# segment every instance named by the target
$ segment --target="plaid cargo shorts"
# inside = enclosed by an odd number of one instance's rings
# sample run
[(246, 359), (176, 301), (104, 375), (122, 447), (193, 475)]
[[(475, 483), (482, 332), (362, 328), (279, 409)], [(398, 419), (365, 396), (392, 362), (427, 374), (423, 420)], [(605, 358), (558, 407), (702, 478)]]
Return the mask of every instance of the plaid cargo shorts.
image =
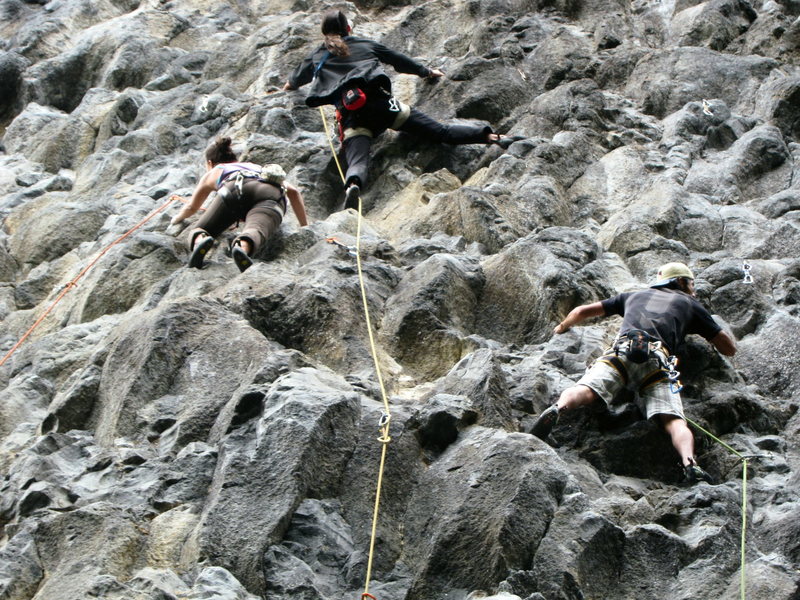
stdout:
[(680, 394), (671, 390), (666, 371), (661, 366), (657, 358), (653, 355), (645, 363), (633, 363), (623, 354), (617, 355), (612, 351), (608, 351), (599, 358), (576, 384), (591, 388), (609, 406), (617, 393), (625, 387), (637, 392), (639, 405), (648, 420), (659, 414), (673, 415), (685, 419)]

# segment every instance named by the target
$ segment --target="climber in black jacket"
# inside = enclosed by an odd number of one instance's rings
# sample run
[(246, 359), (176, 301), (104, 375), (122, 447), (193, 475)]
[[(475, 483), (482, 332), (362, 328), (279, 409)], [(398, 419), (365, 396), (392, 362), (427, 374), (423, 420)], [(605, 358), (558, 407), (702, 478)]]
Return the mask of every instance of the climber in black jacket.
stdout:
[(402, 54), (371, 40), (350, 36), (351, 26), (345, 14), (339, 10), (326, 13), (322, 23), (324, 43), (309, 56), (293, 72), (284, 86), (284, 90), (293, 90), (311, 82), (312, 86), (306, 101), (308, 106), (334, 105), (337, 109), (337, 119), (347, 165), (345, 203), (346, 208), (357, 208), (360, 189), (366, 184), (370, 149), (373, 138), (387, 129), (393, 129), (417, 135), (430, 141), (454, 144), (494, 143), (506, 148), (521, 137), (502, 136), (494, 133), (490, 127), (479, 125), (443, 125), (421, 112), (397, 101), (392, 95), (390, 80), (381, 63), (392, 65), (398, 72), (417, 75), (424, 78), (438, 78), (444, 75), (442, 71), (429, 68)]

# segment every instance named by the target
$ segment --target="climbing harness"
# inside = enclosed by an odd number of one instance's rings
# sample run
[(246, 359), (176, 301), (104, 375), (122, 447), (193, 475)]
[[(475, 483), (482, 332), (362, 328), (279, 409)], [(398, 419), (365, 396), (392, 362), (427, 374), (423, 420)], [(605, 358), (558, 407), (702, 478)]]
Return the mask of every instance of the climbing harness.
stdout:
[(234, 229), (243, 218), (241, 203), (244, 184), (250, 181), (256, 181), (273, 185), (281, 191), (281, 198), (278, 204), (282, 206), (282, 212), (272, 207), (267, 207), (279, 214), (282, 219), (286, 212), (285, 188), (284, 183), (286, 174), (283, 168), (277, 164), (271, 163), (263, 166), (259, 172), (242, 169), (238, 170), (233, 177), (226, 180), (216, 192), (217, 195), (231, 213), (238, 216)]
[(737, 457), (742, 463), (742, 500), (741, 511), (742, 517), (740, 551), (740, 596), (741, 600), (746, 600), (746, 538), (747, 516), (747, 469), (748, 461), (755, 459), (764, 458), (768, 455), (744, 455), (687, 417), (686, 421), (691, 425), (721, 445)]
[(125, 239), (155, 216), (164, 210), (175, 201), (181, 198), (173, 194), (163, 205), (152, 212), (145, 218), (125, 233), (103, 249), (85, 268), (79, 272), (77, 276), (63, 286), (62, 290), (56, 298), (39, 318), (34, 323), (0, 361), (0, 366), (3, 366), (6, 362), (22, 344), (42, 322), (68, 292), (73, 288), (77, 286), (77, 281), (83, 277), (100, 259), (108, 250)]
[[(378, 424), (380, 435), (377, 439), (381, 444), (381, 454), (377, 480), (369, 549), (364, 589), (361, 598), (366, 599), (377, 600), (369, 591), (377, 531), (377, 524), (379, 515), (380, 501), (387, 449), (391, 439), (390, 434), (391, 412), (387, 397), (377, 353), (369, 311), (361, 261), (362, 200), (359, 193), (358, 204), (358, 212), (355, 255), (358, 277), (371, 353), (381, 393), (384, 410)], [(320, 105), (319, 109), (324, 128), (342, 183), (346, 184), (346, 179), (333, 145), (324, 111)]]
[(652, 338), (649, 334), (641, 330), (633, 329), (617, 337), (614, 344), (614, 351), (616, 355), (623, 354), (630, 360), (635, 363), (640, 364), (646, 362), (650, 356), (661, 348), (661, 342)]
[(742, 269), (744, 274), (743, 281), (744, 284), (753, 284), (753, 278), (751, 272), (751, 265), (745, 259), (743, 262)]
[(624, 334), (617, 337), (612, 347), (615, 356), (606, 358), (621, 374), (627, 383), (627, 371), (617, 357), (621, 354), (625, 355), (632, 362), (640, 364), (646, 362), (651, 356), (655, 356), (661, 368), (661, 372), (656, 372), (654, 378), (649, 378), (642, 383), (643, 387), (663, 380), (664, 374), (669, 383), (671, 393), (679, 393), (683, 387), (679, 380), (680, 373), (677, 369), (678, 359), (676, 355), (671, 355), (661, 341), (654, 338), (646, 332), (641, 330), (630, 330)]

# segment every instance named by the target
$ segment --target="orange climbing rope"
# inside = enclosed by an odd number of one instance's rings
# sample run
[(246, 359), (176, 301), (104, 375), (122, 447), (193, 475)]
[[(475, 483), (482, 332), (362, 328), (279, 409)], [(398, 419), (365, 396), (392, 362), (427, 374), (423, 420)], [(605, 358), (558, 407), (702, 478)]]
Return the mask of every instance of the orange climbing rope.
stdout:
[(125, 239), (156, 215), (164, 210), (173, 202), (177, 200), (184, 201), (186, 200), (176, 195), (171, 195), (166, 203), (154, 211), (128, 231), (103, 249), (77, 276), (67, 283), (56, 298), (43, 313), (0, 361), (0, 366), (3, 366), (6, 362), (23, 343), (43, 321), (54, 308), (71, 289), (77, 285), (77, 281), (83, 277), (100, 259), (108, 250)]

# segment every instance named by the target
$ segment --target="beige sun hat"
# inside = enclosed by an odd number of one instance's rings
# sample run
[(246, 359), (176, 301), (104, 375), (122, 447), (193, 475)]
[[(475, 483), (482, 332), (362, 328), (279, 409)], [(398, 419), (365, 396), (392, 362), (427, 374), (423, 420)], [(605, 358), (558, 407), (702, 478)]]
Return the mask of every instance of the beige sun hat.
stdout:
[(678, 262), (671, 262), (660, 266), (657, 273), (657, 281), (650, 287), (659, 287), (667, 285), (676, 279), (682, 277), (691, 279), (695, 279), (693, 272), (685, 264)]

